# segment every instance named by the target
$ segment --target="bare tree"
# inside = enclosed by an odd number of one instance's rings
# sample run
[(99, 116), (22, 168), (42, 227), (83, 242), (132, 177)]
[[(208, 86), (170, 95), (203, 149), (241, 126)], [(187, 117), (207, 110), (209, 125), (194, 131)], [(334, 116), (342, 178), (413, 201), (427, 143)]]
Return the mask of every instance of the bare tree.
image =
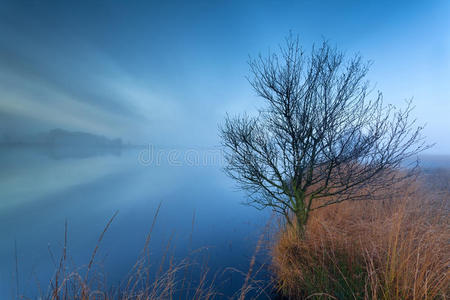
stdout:
[(359, 55), (346, 59), (345, 55), (325, 42), (318, 48), (314, 47), (308, 56), (300, 48), (298, 37), (289, 36), (279, 52), (251, 59), (249, 63), (252, 75), (249, 81), (259, 97), (263, 99), (265, 104), (256, 118), (245, 115), (231, 117), (227, 115), (225, 122), (220, 129), (227, 160), (226, 172), (239, 183), (240, 187), (249, 192), (249, 204), (261, 208), (270, 207), (285, 216), (288, 223), (292, 225), (291, 217), (294, 216), (300, 232), (304, 231), (311, 210), (348, 200), (368, 199), (377, 188), (398, 182), (410, 173), (399, 172), (402, 162), (427, 148), (421, 135), (422, 127), (415, 127), (415, 120), (410, 120), (411, 102), (407, 103), (406, 109), (400, 111), (392, 106), (383, 106), (381, 92), (371, 96), (369, 82), (365, 79), (370, 63), (364, 63)]

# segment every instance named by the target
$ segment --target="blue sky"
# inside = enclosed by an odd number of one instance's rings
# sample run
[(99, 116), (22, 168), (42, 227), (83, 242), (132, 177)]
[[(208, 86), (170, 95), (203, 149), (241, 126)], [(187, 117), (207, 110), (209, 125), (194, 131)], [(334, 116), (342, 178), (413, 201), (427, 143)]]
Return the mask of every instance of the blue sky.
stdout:
[(132, 142), (164, 145), (205, 146), (218, 145), (217, 128), (226, 112), (235, 113), (254, 110), (261, 104), (246, 81), (248, 56), (276, 48), (290, 30), (299, 35), (305, 50), (325, 38), (350, 55), (356, 52), (373, 61), (369, 78), (376, 88), (384, 93), (385, 101), (402, 107), (406, 99), (414, 98), (414, 116), (427, 125), (425, 132), (430, 142), (437, 142), (431, 153), (450, 153), (450, 1), (205, 1), (201, 2), (145, 1), (96, 1), (71, 3), (60, 1), (0, 1), (0, 133), (22, 134), (43, 131), (56, 127), (91, 132), (112, 137), (121, 137)]

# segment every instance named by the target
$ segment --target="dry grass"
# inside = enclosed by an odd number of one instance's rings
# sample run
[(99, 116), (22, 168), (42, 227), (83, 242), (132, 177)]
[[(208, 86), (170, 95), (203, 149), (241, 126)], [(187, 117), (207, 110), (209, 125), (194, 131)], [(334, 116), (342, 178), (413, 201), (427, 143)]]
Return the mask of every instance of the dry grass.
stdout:
[[(49, 282), (48, 289), (43, 291), (39, 282), (37, 284), (40, 295), (37, 299), (59, 300), (132, 300), (175, 299), (242, 299), (259, 298), (271, 299), (267, 291), (270, 287), (264, 282), (254, 279), (262, 269), (264, 265), (256, 269), (255, 260), (261, 249), (264, 231), (258, 241), (254, 254), (250, 260), (248, 272), (244, 272), (233, 268), (226, 268), (222, 271), (212, 274), (208, 266), (208, 258), (203, 253), (202, 248), (191, 251), (184, 259), (176, 259), (172, 252), (172, 238), (169, 239), (162, 257), (156, 261), (151, 257), (150, 248), (153, 230), (156, 225), (161, 203), (157, 209), (140, 255), (129, 273), (119, 285), (113, 286), (107, 283), (107, 276), (102, 271), (102, 265), (97, 263), (96, 257), (104, 237), (118, 213), (115, 213), (107, 223), (104, 229), (100, 234), (87, 265), (81, 267), (72, 265), (68, 250), (67, 221), (65, 225), (64, 243), (58, 260), (54, 259), (55, 255), (50, 251), (50, 255), (56, 268), (54, 275)], [(242, 276), (244, 283), (233, 295), (228, 297), (215, 291), (225, 273), (234, 272)], [(32, 299), (22, 295), (16, 295), (16, 299)], [(191, 240), (194, 229), (195, 213), (192, 222)]]
[(306, 237), (302, 240), (297, 237), (295, 229), (289, 228), (281, 232), (273, 248), (273, 259), (274, 271), (278, 279), (280, 292), (289, 299), (304, 299), (309, 298), (326, 299), (446, 299), (449, 295), (450, 240), (448, 207), (450, 198), (448, 191), (435, 193), (420, 184), (411, 182), (386, 192), (385, 200), (352, 202), (346, 202), (314, 211), (308, 224)]
[[(140, 256), (122, 283), (114, 288), (107, 284), (105, 274), (101, 272), (101, 266), (96, 264), (95, 259), (103, 238), (117, 214), (110, 219), (100, 235), (89, 262), (85, 268), (69, 268), (69, 261), (67, 253), (67, 223), (65, 233), (65, 241), (62, 254), (55, 275), (51, 280), (49, 290), (39, 298), (53, 300), (73, 299), (88, 300), (110, 300), (114, 299), (127, 300), (131, 299), (138, 300), (169, 299), (211, 299), (218, 295), (213, 288), (214, 280), (208, 280), (208, 266), (196, 263), (193, 258), (201, 249), (194, 251), (186, 258), (176, 262), (174, 256), (170, 254), (172, 238), (168, 242), (163, 255), (156, 266), (151, 264), (151, 255), (149, 250), (152, 234), (160, 209), (160, 203), (154, 216), (153, 221)], [(195, 279), (191, 275), (188, 282), (188, 274), (192, 275), (196, 271)]]

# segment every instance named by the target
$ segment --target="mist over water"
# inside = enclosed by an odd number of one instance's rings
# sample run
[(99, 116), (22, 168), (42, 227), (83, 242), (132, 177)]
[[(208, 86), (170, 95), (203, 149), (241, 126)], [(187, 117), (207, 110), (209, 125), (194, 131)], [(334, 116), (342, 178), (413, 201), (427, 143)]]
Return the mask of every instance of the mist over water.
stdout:
[[(225, 271), (230, 267), (246, 273), (258, 240), (267, 222), (277, 222), (270, 210), (260, 210), (242, 204), (248, 198), (222, 170), (225, 163), (218, 128), (227, 114), (258, 115), (263, 100), (245, 78), (250, 75), (248, 60), (276, 52), (290, 32), (297, 36), (305, 59), (325, 40), (350, 57), (361, 54), (363, 62), (371, 61), (367, 77), (372, 88), (366, 99), (372, 101), (381, 91), (384, 103), (404, 109), (412, 97), (411, 119), (418, 119), (413, 127), (425, 125), (423, 132), (427, 144), (437, 144), (419, 157), (426, 184), (429, 190), (449, 189), (450, 155), (430, 155), (450, 153), (450, 84), (450, 1), (207, 1), (135, 1), (131, 4), (124, 1), (5, 1), (1, 2), (0, 24), (0, 299), (11, 299), (20, 294), (33, 299), (47, 291), (62, 252), (66, 222), (68, 226), (69, 261), (83, 273), (102, 231), (110, 218), (118, 213), (100, 245), (95, 267), (107, 276), (107, 285), (114, 286), (125, 278), (140, 255), (157, 209), (161, 204), (150, 246), (152, 273), (171, 246), (169, 253), (178, 262), (197, 249), (199, 260), (208, 262), (209, 279), (220, 273), (214, 289), (225, 296), (231, 296), (241, 287), (244, 279), (241, 273)], [(269, 261), (263, 250), (256, 260), (257, 268)], [(411, 167), (414, 162), (408, 159), (401, 167)], [(329, 94), (323, 89), (325, 98), (334, 97)], [(285, 94), (292, 95), (290, 85)], [(275, 224), (269, 230), (278, 230)]]
[[(220, 272), (230, 266), (246, 272), (258, 238), (271, 215), (270, 211), (259, 211), (241, 204), (245, 199), (245, 195), (235, 189), (233, 183), (221, 170), (220, 152), (216, 149), (163, 149), (152, 146), (137, 149), (125, 148), (104, 148), (100, 149), (56, 147), (9, 147), (1, 146), (0, 151), (0, 233), (0, 295), (10, 296), (16, 290), (15, 269), (15, 250), (17, 254), (19, 277), (19, 290), (27, 296), (37, 296), (37, 282), (41, 282), (43, 290), (56, 269), (51, 256), (59, 257), (64, 239), (64, 222), (68, 222), (68, 246), (71, 259), (76, 266), (86, 266), (99, 236), (109, 218), (118, 210), (118, 215), (102, 242), (98, 258), (111, 284), (116, 284), (124, 278), (136, 260), (142, 248), (158, 205), (162, 204), (152, 237), (151, 250), (154, 261), (159, 261), (168, 242), (172, 239), (175, 259), (184, 259), (191, 250), (201, 248), (208, 260), (211, 273)], [(450, 168), (450, 156), (434, 156), (426, 155), (421, 158), (423, 169)], [(243, 279), (240, 274), (231, 272), (218, 289), (226, 295), (231, 295), (242, 285)], [(194, 225), (192, 231), (192, 221), (195, 213)], [(261, 257), (259, 263), (265, 263)]]
[[(138, 149), (106, 149), (92, 151), (53, 147), (4, 147), (0, 148), (0, 234), (0, 295), (8, 297), (16, 290), (15, 269), (15, 244), (17, 253), (20, 292), (31, 297), (38, 295), (37, 280), (45, 292), (49, 281), (55, 270), (52, 255), (57, 259), (61, 253), (64, 240), (64, 222), (68, 222), (68, 250), (75, 266), (82, 266), (87, 264), (100, 234), (109, 219), (115, 212), (119, 212), (101, 244), (98, 258), (111, 284), (115, 284), (122, 280), (135, 262), (142, 248), (158, 205), (162, 203), (152, 237), (151, 250), (154, 261), (159, 261), (169, 240), (173, 241), (175, 259), (181, 259), (187, 256), (191, 250), (202, 247), (212, 274), (233, 267), (246, 272), (258, 238), (270, 216), (270, 211), (259, 211), (241, 204), (245, 199), (244, 194), (233, 189), (233, 183), (222, 173), (220, 162), (196, 163), (212, 153), (203, 149), (179, 150), (169, 159), (168, 155), (176, 150), (152, 148), (155, 155), (159, 153), (160, 157), (159, 163), (141, 160), (150, 151), (144, 148)], [(242, 284), (242, 275), (231, 272), (220, 288), (225, 294), (234, 293)], [(192, 231), (192, 221), (195, 212), (195, 217)]]

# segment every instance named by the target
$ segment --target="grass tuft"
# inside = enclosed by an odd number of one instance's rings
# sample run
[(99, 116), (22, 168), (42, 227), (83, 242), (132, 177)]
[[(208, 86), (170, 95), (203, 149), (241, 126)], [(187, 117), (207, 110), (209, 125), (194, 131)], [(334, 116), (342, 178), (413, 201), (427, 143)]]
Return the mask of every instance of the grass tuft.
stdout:
[(377, 200), (342, 203), (314, 211), (308, 224), (306, 236), (301, 240), (293, 227), (281, 231), (272, 251), (274, 272), (278, 280), (278, 287), (281, 294), (290, 299), (446, 299), (449, 295), (450, 238), (448, 206), (450, 198), (448, 191), (436, 193), (425, 188), (420, 183), (409, 183), (387, 192), (383, 200)]

